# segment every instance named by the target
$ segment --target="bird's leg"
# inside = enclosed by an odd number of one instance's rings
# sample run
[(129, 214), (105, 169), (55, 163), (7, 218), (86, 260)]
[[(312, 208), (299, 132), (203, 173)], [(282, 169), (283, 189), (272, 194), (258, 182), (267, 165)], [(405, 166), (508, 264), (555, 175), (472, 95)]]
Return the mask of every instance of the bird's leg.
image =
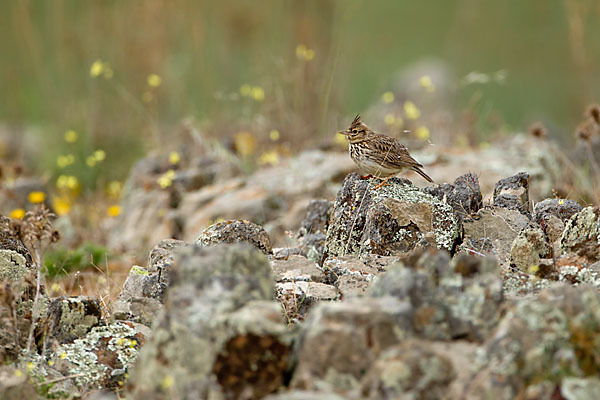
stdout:
[(375, 186), (373, 190), (377, 190), (384, 186), (389, 186), (391, 185), (386, 182), (394, 175), (391, 175), (387, 177), (381, 182), (377, 185)]
[(370, 179), (374, 177), (373, 175), (369, 174), (365, 175), (361, 175), (360, 178), (360, 179), (364, 180), (365, 179)]

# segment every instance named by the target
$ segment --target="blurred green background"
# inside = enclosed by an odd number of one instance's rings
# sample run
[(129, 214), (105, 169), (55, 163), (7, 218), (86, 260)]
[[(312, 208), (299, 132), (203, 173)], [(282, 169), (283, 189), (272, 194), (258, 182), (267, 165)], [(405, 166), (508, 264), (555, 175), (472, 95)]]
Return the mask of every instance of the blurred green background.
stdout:
[[(600, 99), (600, 0), (434, 0), (412, 1), (372, 0), (222, 0), (218, 1), (150, 0), (115, 0), (93, 1), (69, 0), (5, 0), (0, 3), (0, 88), (3, 100), (0, 104), (0, 120), (15, 136), (34, 127), (45, 152), (38, 160), (38, 169), (56, 165), (56, 156), (64, 151), (63, 133), (71, 129), (79, 133), (82, 154), (105, 148), (111, 176), (122, 178), (134, 160), (174, 135), (183, 120), (190, 117), (212, 136), (230, 136), (250, 123), (261, 136), (276, 128), (293, 148), (321, 143), (340, 127), (339, 122), (379, 100), (399, 71), (421, 59), (436, 58), (446, 62), (458, 86), (461, 78), (476, 70), (489, 74), (502, 70), (508, 75), (503, 83), (473, 84), (456, 91), (453, 101), (457, 110), (467, 107), (475, 94), (500, 116), (507, 131), (522, 130), (535, 119), (542, 119), (553, 128), (551, 134), (569, 139), (588, 102)], [(93, 78), (89, 70), (96, 61), (102, 62), (99, 75)]]

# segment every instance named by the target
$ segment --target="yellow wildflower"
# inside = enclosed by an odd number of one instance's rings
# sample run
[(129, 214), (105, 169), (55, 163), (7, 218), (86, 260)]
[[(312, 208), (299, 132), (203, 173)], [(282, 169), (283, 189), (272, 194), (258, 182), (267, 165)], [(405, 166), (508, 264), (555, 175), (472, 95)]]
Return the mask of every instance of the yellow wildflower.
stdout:
[(561, 198), (558, 202), (559, 205), (563, 205), (564, 204), (564, 200), (562, 199)]
[(180, 161), (180, 156), (178, 152), (176, 151), (171, 151), (169, 154), (169, 163), (173, 165), (175, 165), (179, 163)]
[(35, 364), (32, 362), (28, 362), (26, 365), (26, 367), (28, 371), (32, 371), (35, 367)]
[(21, 377), (23, 375), (21, 370), (20, 369), (16, 369), (14, 373), (16, 377)]
[(390, 113), (389, 113), (384, 116), (384, 121), (386, 125), (394, 125), (396, 121), (396, 119), (394, 115)]
[(155, 88), (161, 85), (162, 81), (161, 77), (159, 75), (155, 74), (150, 74), (147, 78), (147, 82), (149, 86)]
[(51, 287), (52, 291), (55, 292), (59, 292), (61, 291), (61, 287), (58, 283), (54, 283)]
[(426, 140), (430, 138), (430, 133), (429, 129), (425, 126), (420, 126), (416, 129), (415, 133), (417, 137), (421, 140)]
[(345, 136), (341, 134), (336, 133), (334, 137), (334, 142), (340, 145), (344, 145), (343, 146), (347, 145), (347, 141)]
[(273, 129), (269, 132), (269, 136), (272, 141), (276, 141), (279, 140), (280, 136), (280, 132), (278, 130), (274, 129)]
[(239, 132), (234, 135), (234, 145), (237, 152), (242, 156), (248, 156), (254, 154), (256, 150), (257, 145), (257, 141), (254, 135), (250, 132), (242, 131), (244, 132)]
[(109, 217), (116, 217), (121, 214), (121, 209), (119, 205), (112, 205), (107, 209), (107, 213)]
[(538, 272), (539, 270), (539, 266), (537, 265), (531, 265), (528, 269), (529, 273), (534, 274)]
[(66, 154), (68, 155), (64, 155), (58, 156), (57, 161), (57, 166), (61, 169), (73, 164), (75, 161), (75, 156), (72, 154)]
[(61, 359), (65, 359), (67, 356), (68, 355), (64, 352), (60, 354), (59, 357)]
[(120, 196), (122, 189), (122, 183), (119, 181), (115, 180), (110, 182), (109, 183), (106, 190), (108, 197), (112, 199), (118, 199)]
[(173, 180), (175, 176), (175, 171), (173, 170), (168, 170), (168, 171), (164, 173), (161, 177), (159, 177), (157, 181), (160, 187), (164, 189), (172, 185)]
[(67, 215), (70, 211), (72, 205), (69, 197), (63, 195), (61, 196), (54, 196), (53, 199), (53, 208), (55, 212), (58, 216)]
[(137, 345), (137, 340), (133, 339), (134, 340), (130, 340), (129, 345), (129, 347), (133, 347)]
[(65, 141), (69, 143), (73, 143), (77, 141), (78, 137), (78, 133), (73, 130), (69, 130), (65, 132), (64, 137)]
[(88, 156), (86, 159), (86, 163), (88, 166), (89, 167), (94, 167), (96, 165), (97, 161), (94, 156)]
[(59, 190), (64, 190), (69, 189), (75, 191), (80, 188), (79, 187), (79, 183), (77, 177), (68, 175), (61, 175), (57, 178), (57, 182), (56, 185)]
[(259, 160), (258, 159), (259, 164), (264, 165), (268, 164), (273, 165), (274, 165), (278, 164), (279, 160), (279, 156), (277, 152), (273, 150), (271, 151), (267, 151), (260, 155)]
[(385, 104), (389, 104), (393, 102), (395, 98), (394, 93), (390, 91), (386, 91), (382, 96), (382, 102)]
[(104, 66), (103, 62), (99, 59), (95, 61), (94, 61), (90, 68), (90, 77), (95, 78), (102, 74), (104, 70)]
[(314, 50), (309, 48), (304, 44), (298, 44), (296, 48), (296, 57), (301, 60), (307, 61), (311, 61), (315, 56), (315, 52)]
[(35, 192), (30, 192), (28, 195), (28, 201), (33, 204), (39, 204), (44, 202), (46, 196), (44, 192), (40, 191), (33, 191)]
[(101, 161), (105, 160), (106, 154), (104, 150), (99, 149), (95, 151), (93, 155), (97, 162), (101, 162)]
[(252, 88), (251, 86), (247, 84), (243, 84), (240, 88), (240, 94), (245, 97), (251, 96)]
[(265, 95), (264, 90), (263, 88), (259, 86), (256, 86), (252, 88), (252, 90), (251, 94), (254, 100), (259, 102), (264, 100)]
[(404, 104), (404, 111), (406, 115), (407, 118), (413, 120), (417, 119), (420, 115), (420, 111), (415, 104), (411, 101), (405, 101)]
[(430, 93), (435, 91), (435, 86), (432, 81), (432, 80), (429, 76), (425, 75), (426, 76), (422, 76), (419, 80), (420, 85), (428, 92), (430, 92)]
[(162, 380), (160, 384), (161, 388), (165, 390), (170, 388), (174, 385), (175, 381), (174, 377), (171, 375), (166, 375)]
[(15, 219), (23, 219), (25, 215), (25, 210), (20, 208), (19, 208), (11, 211), (10, 216), (10, 218)]
[(51, 367), (54, 366), (55, 362), (52, 360), (48, 360), (47, 364)]

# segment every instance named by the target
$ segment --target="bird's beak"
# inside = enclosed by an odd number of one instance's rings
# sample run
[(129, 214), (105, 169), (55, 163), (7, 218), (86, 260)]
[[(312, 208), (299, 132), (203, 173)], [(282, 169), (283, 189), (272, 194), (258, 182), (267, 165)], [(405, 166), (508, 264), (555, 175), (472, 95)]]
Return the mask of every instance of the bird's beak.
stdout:
[(336, 133), (341, 134), (347, 136), (348, 134), (348, 133), (345, 129), (344, 131), (340, 131)]

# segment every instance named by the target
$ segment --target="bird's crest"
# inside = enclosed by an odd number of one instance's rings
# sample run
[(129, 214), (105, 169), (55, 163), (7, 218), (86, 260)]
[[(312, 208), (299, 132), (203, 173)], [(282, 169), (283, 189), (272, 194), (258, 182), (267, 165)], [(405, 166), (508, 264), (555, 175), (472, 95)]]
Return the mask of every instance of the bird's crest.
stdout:
[(360, 114), (357, 114), (353, 121), (352, 120), (351, 127), (353, 127), (361, 124), (361, 118)]

